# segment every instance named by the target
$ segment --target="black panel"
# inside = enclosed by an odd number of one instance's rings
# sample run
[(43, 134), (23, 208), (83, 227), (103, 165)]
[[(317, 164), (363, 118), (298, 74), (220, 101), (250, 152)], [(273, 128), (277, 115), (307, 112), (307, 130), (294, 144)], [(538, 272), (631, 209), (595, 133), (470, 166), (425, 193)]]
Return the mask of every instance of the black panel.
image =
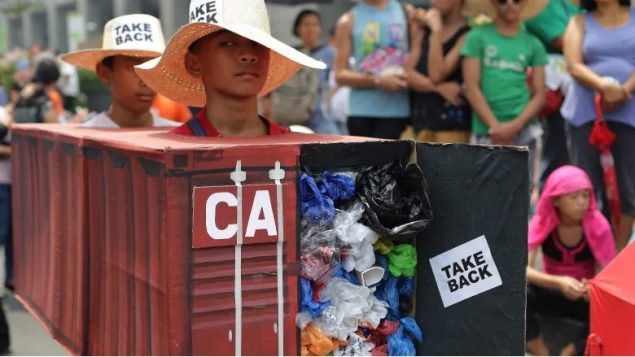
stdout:
[[(429, 186), (429, 194), (435, 218), (418, 242), (419, 263), (418, 267), (416, 317), (423, 331), (424, 341), (418, 348), (418, 354), (427, 355), (524, 355), (525, 309), (528, 209), (529, 205), (528, 180), (528, 153), (517, 149), (480, 147), (461, 145), (439, 145), (419, 144), (418, 149), (418, 159)], [(481, 235), (485, 235), (502, 280), (502, 285), (451, 306), (444, 308), (429, 262), (430, 258), (456, 247)]]
[(314, 173), (330, 170), (338, 171), (347, 170), (358, 170), (370, 166), (378, 166), (392, 162), (399, 157), (406, 164), (412, 149), (412, 142), (408, 141), (372, 141), (374, 142), (352, 143), (320, 144), (307, 144), (301, 146), (300, 164), (302, 168), (309, 172)]

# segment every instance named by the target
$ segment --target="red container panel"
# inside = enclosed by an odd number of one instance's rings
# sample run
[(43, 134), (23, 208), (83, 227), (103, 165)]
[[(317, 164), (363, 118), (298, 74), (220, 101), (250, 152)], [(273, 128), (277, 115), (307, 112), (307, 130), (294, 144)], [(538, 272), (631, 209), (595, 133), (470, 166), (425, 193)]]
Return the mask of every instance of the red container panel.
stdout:
[(86, 225), (86, 212), (84, 162), (79, 146), (80, 137), (67, 136), (53, 127), (37, 126), (34, 131), (27, 126), (19, 126), (14, 129), (13, 159), (14, 204), (14, 229), (16, 273), (15, 282), (18, 297), (71, 353), (80, 354), (84, 349), (86, 310)]

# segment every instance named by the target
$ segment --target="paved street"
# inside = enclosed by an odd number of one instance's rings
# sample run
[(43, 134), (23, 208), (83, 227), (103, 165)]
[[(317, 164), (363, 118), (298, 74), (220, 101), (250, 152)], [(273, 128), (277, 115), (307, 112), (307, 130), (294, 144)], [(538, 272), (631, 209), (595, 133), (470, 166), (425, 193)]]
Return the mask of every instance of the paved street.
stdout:
[[(64, 348), (51, 337), (36, 319), (31, 316), (13, 296), (11, 293), (6, 292), (2, 284), (0, 284), (0, 296), (3, 296), (3, 304), (7, 316), (11, 338), (11, 351), (10, 355), (33, 355), (37, 356), (46, 355), (67, 356), (70, 354)], [(0, 281), (4, 282), (4, 251), (0, 247)]]

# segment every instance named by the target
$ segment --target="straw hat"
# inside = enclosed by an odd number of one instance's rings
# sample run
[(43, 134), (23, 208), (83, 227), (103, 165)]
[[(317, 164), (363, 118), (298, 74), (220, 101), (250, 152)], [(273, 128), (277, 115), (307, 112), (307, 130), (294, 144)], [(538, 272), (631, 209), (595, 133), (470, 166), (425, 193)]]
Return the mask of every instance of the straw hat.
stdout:
[(147, 62), (136, 67), (137, 73), (150, 88), (175, 101), (191, 106), (203, 107), (206, 103), (205, 90), (202, 80), (191, 76), (185, 68), (185, 55), (192, 43), (209, 34), (224, 29), (256, 42), (270, 49), (270, 57), (269, 70), (265, 84), (259, 95), (265, 95), (285, 82), (303, 66), (321, 69), (327, 68), (325, 64), (310, 57), (276, 39), (271, 36), (268, 15), (264, 0), (190, 0), (189, 23), (177, 31), (170, 40), (162, 57)]
[[(468, 17), (471, 17), (483, 14), (491, 18), (495, 18), (497, 13), (496, 9), (492, 3), (492, 0), (465, 0), (464, 15)], [(543, 10), (548, 3), (548, 0), (524, 0), (524, 5), (521, 18), (525, 20), (533, 18)]]
[(95, 71), (98, 63), (102, 62), (105, 58), (116, 55), (134, 57), (149, 57), (154, 58), (160, 56), (165, 48), (165, 41), (159, 20), (152, 16), (144, 14), (132, 14), (117, 17), (106, 23), (104, 28), (102, 48), (94, 49), (82, 50), (66, 54), (61, 56), (62, 60), (78, 67), (93, 71)]

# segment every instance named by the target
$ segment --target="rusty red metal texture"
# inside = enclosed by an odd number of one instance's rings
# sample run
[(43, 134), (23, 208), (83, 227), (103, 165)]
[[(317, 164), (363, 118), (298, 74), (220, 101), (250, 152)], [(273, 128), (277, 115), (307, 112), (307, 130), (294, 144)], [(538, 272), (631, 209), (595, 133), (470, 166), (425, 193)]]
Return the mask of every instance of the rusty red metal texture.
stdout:
[[(295, 316), (298, 310), (298, 276), (287, 268), (297, 263), (298, 233), (296, 183), (300, 145), (307, 142), (347, 142), (366, 139), (296, 135), (238, 140), (185, 138), (157, 131), (69, 129), (63, 126), (25, 126), (15, 127), (14, 175), (16, 243), (16, 285), (20, 299), (48, 329), (54, 337), (75, 354), (108, 355), (228, 355), (238, 353), (249, 355), (297, 354), (299, 350)], [(217, 208), (217, 220), (210, 223), (203, 212)], [(242, 220), (233, 204), (242, 204)], [(278, 281), (278, 269), (284, 269), (283, 279)], [(223, 199), (214, 204), (214, 193)], [(260, 206), (254, 204), (254, 197), (259, 197)], [(275, 175), (284, 169), (284, 178)]]
[(65, 135), (63, 131), (53, 132), (29, 128), (29, 136), (22, 136), (20, 129), (16, 129), (12, 155), (13, 165), (14, 198), (14, 223), (15, 259), (17, 263), (15, 271), (16, 295), (36, 317), (71, 353), (78, 354), (83, 352), (86, 321), (86, 243), (85, 237), (86, 215), (84, 161), (78, 145), (80, 138)]

